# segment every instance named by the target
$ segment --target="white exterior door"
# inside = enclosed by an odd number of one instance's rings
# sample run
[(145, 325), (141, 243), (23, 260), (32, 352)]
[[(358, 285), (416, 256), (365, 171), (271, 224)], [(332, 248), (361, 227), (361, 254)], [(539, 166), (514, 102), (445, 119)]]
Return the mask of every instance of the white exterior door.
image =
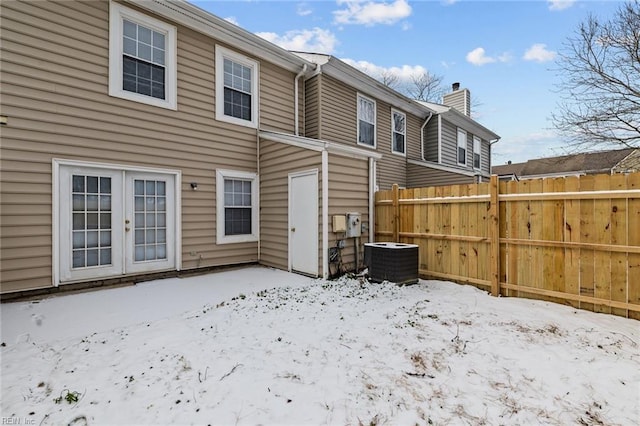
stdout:
[(172, 269), (176, 267), (176, 175), (92, 167), (61, 165), (59, 170), (58, 233), (58, 279), (59, 283), (106, 278), (127, 274)]
[(318, 241), (319, 237), (318, 224), (318, 174), (316, 170), (289, 175), (289, 262), (291, 270), (314, 276), (318, 276)]
[(127, 273), (137, 272), (145, 272), (163, 269), (170, 269), (175, 267), (175, 236), (173, 231), (175, 227), (175, 190), (174, 177), (170, 175), (127, 172), (126, 177), (126, 189), (124, 226), (125, 234), (125, 269)]

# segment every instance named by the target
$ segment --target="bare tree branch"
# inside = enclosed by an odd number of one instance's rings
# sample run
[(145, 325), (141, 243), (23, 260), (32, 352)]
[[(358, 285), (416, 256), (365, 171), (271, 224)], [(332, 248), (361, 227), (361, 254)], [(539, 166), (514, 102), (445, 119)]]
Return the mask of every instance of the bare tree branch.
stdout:
[(611, 21), (602, 21), (592, 15), (579, 26), (572, 38), (568, 39), (558, 60), (558, 71), (561, 76), (562, 82), (560, 89), (562, 100), (552, 118), (555, 127), (572, 141), (574, 148), (587, 148), (640, 147), (640, 0), (631, 0), (620, 7)]

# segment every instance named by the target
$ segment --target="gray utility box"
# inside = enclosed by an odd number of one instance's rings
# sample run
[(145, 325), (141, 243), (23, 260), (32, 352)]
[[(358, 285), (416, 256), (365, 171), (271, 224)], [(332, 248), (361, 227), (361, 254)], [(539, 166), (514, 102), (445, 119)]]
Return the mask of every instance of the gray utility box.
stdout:
[(376, 282), (389, 281), (400, 285), (413, 284), (417, 283), (419, 279), (419, 245), (388, 242), (381, 242), (379, 243), (366, 243), (364, 252), (365, 264), (369, 270), (369, 277), (371, 281)]
[(346, 214), (346, 238), (361, 237), (361, 213), (355, 212), (351, 212)]

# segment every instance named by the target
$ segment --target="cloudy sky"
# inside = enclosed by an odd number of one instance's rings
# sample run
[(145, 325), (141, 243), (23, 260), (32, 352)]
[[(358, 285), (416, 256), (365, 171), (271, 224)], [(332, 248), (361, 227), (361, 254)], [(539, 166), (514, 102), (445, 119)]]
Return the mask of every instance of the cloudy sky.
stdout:
[(448, 89), (454, 81), (471, 90), (474, 118), (501, 136), (501, 140), (494, 148), (493, 164), (497, 164), (563, 154), (566, 143), (554, 133), (549, 117), (558, 103), (560, 78), (557, 71), (557, 56), (579, 25), (589, 14), (608, 19), (622, 3), (610, 0), (576, 1), (572, 0), (496, 1), (453, 0), (413, 1), (404, 0), (364, 1), (339, 0), (333, 1), (200, 1), (190, 0), (196, 5), (288, 49), (331, 54), (376, 77), (391, 70), (406, 78), (415, 73), (426, 71), (443, 76), (443, 83)]

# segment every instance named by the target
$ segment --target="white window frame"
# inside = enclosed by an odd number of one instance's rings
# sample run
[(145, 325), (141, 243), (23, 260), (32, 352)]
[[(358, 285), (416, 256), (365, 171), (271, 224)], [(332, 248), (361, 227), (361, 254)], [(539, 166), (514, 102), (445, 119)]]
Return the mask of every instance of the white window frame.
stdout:
[[(468, 149), (467, 144), (467, 132), (459, 127), (457, 130), (457, 137), (456, 156), (456, 160), (458, 165), (466, 166), (467, 164)], [(460, 147), (464, 149), (464, 162), (459, 162), (459, 151)]]
[[(259, 241), (259, 182), (257, 174), (252, 172), (242, 172), (240, 171), (217, 169), (216, 175), (216, 244), (223, 244), (253, 242)], [(251, 181), (251, 201), (252, 205), (251, 218), (251, 226), (252, 234), (234, 235), (229, 236), (225, 235), (225, 214), (224, 183), (225, 179), (239, 179)]]
[[(474, 135), (473, 138), (473, 161), (472, 159), (473, 167), (474, 169), (479, 170), (482, 168), (482, 156), (481, 139), (478, 137)], [(476, 168), (475, 161), (475, 155), (477, 154), (479, 158), (479, 163), (477, 167)]]
[[(177, 32), (176, 27), (167, 23), (133, 10), (111, 1), (110, 6), (109, 39), (109, 95), (158, 107), (175, 110), (177, 109), (177, 65), (176, 46)], [(123, 85), (123, 21), (125, 19), (164, 34), (166, 43), (165, 50), (165, 100), (124, 90)]]
[[(357, 119), (356, 123), (357, 129), (357, 144), (364, 147), (371, 148), (375, 149), (377, 145), (377, 127), (376, 123), (377, 113), (377, 108), (376, 101), (373, 99), (358, 93), (357, 96)], [(363, 99), (372, 103), (373, 104), (374, 116), (373, 123), (363, 120), (368, 123), (373, 125), (374, 128), (373, 133), (374, 136), (373, 141), (373, 145), (366, 144), (360, 142), (360, 128), (359, 124), (360, 118), (360, 99)]]
[[(259, 81), (260, 71), (258, 62), (238, 53), (216, 44), (215, 49), (216, 104), (215, 108), (217, 120), (253, 128), (258, 128), (259, 104)], [(230, 116), (224, 115), (224, 65), (223, 63), (225, 58), (250, 68), (252, 72), (251, 91), (251, 121)]]
[[(397, 155), (406, 157), (407, 147), (407, 115), (399, 110), (391, 109), (391, 152)], [(404, 133), (396, 132), (395, 128), (395, 124), (394, 115), (399, 115), (404, 117), (404, 124), (405, 122)], [(395, 134), (397, 133), (403, 135), (404, 139), (404, 151), (398, 151), (394, 149), (395, 139)]]

